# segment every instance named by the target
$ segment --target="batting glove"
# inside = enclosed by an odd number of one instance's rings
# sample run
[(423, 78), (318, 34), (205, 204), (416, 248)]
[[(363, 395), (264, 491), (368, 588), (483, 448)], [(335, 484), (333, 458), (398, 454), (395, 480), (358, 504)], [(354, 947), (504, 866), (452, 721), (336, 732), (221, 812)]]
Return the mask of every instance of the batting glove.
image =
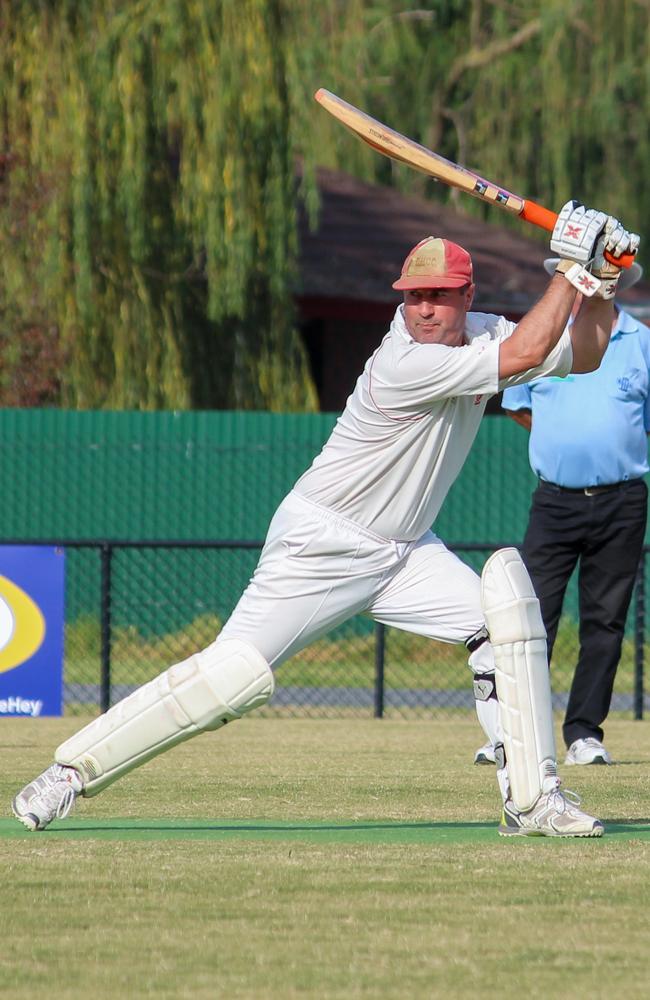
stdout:
[(597, 242), (607, 223), (608, 217), (605, 213), (586, 208), (574, 199), (564, 205), (560, 212), (550, 240), (550, 247), (555, 256), (585, 265), (593, 259)]
[(606, 251), (617, 257), (624, 253), (636, 254), (641, 239), (637, 234), (626, 231), (616, 218), (609, 216), (602, 234), (596, 244), (593, 261), (590, 270), (592, 274), (601, 280), (601, 286), (597, 293), (601, 297), (609, 299), (614, 298), (621, 269), (604, 257)]
[[(625, 253), (636, 254), (640, 241), (639, 235), (627, 231), (617, 219), (612, 216), (608, 216), (604, 229), (604, 232), (595, 249), (595, 255), (600, 248), (601, 252), (607, 251), (614, 256), (618, 257)], [(602, 247), (599, 245), (602, 241)]]

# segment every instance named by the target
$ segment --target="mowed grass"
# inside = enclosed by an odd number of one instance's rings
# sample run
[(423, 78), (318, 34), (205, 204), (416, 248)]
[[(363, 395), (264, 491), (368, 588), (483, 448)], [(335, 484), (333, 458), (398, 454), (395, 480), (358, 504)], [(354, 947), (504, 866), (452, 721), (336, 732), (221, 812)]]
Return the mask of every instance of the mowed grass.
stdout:
[(647, 722), (610, 721), (606, 741), (618, 764), (611, 768), (561, 768), (565, 782), (583, 796), (583, 805), (603, 818), (611, 833), (600, 840), (507, 839), (496, 836), (499, 803), (493, 768), (472, 766), (473, 752), (483, 736), (473, 718), (458, 721), (286, 720), (253, 717), (183, 745), (123, 779), (98, 797), (81, 801), (73, 816), (40, 834), (29, 834), (9, 818), (8, 802), (16, 789), (49, 762), (53, 747), (79, 726), (79, 720), (2, 720), (0, 794), (5, 805), (0, 824), (1, 919), (0, 992), (15, 1000), (46, 995), (61, 998), (157, 997), (162, 998), (383, 998), (646, 997), (650, 851), (650, 728)]

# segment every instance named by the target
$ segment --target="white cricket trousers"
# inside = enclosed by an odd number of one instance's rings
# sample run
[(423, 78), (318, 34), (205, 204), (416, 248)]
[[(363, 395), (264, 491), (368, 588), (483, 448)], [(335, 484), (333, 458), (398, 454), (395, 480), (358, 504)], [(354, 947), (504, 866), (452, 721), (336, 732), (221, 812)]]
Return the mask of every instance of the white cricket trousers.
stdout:
[[(218, 638), (238, 638), (254, 645), (273, 669), (328, 631), (358, 613), (365, 613), (378, 622), (447, 643), (463, 643), (485, 624), (480, 603), (480, 577), (445, 547), (431, 531), (414, 543), (384, 539), (353, 522), (293, 492), (286, 497), (272, 519), (257, 568), (249, 584)], [(494, 669), (491, 647), (486, 642), (469, 659), (473, 670), (479, 672)]]

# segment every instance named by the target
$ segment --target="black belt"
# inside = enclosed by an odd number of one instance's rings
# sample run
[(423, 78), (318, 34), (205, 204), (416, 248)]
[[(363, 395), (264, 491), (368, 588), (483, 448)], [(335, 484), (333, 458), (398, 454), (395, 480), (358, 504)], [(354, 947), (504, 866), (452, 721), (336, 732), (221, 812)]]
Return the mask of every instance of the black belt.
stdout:
[(636, 479), (626, 480), (610, 484), (595, 485), (578, 488), (574, 488), (566, 487), (540, 479), (539, 482), (540, 486), (549, 487), (554, 491), (570, 494), (580, 494), (588, 496), (593, 496), (610, 492), (619, 491), (642, 481), (641, 479), (635, 478)]

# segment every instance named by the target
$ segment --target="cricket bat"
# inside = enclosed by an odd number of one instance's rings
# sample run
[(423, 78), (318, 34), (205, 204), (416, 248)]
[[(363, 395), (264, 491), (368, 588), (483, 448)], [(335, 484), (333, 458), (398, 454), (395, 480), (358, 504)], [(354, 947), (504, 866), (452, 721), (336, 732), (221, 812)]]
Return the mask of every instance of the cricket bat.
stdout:
[[(494, 204), (532, 224), (552, 232), (557, 220), (557, 214), (533, 201), (512, 193), (489, 181), (472, 171), (443, 157), (388, 127), (322, 87), (315, 94), (315, 100), (357, 136), (379, 153), (418, 170), (449, 186), (459, 189), (481, 200)], [(605, 252), (606, 259), (620, 267), (630, 267), (635, 258), (633, 254), (625, 254), (617, 258)]]

